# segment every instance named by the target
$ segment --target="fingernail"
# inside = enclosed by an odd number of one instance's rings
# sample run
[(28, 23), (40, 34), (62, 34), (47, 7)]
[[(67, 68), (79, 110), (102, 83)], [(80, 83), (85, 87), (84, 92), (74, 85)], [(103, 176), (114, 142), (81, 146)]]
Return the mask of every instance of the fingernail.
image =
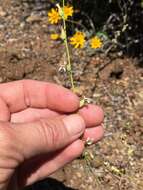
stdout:
[(85, 128), (85, 123), (82, 117), (77, 114), (73, 114), (75, 115), (71, 115), (64, 118), (63, 121), (70, 135), (74, 136), (75, 135), (82, 134), (84, 132)]

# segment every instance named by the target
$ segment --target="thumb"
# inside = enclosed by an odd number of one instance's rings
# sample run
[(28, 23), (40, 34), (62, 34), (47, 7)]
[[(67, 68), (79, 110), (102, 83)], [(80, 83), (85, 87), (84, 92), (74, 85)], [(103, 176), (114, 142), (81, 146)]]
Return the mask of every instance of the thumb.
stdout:
[(35, 122), (19, 124), (12, 124), (14, 129), (16, 133), (17, 138), (18, 138), (21, 145), (22, 154), (23, 154), (25, 159), (27, 159), (40, 154), (56, 151), (57, 150), (63, 148), (77, 139), (82, 135), (85, 129), (85, 124), (83, 118), (77, 114), (67, 116), (63, 117), (58, 117), (54, 119), (41, 119)]

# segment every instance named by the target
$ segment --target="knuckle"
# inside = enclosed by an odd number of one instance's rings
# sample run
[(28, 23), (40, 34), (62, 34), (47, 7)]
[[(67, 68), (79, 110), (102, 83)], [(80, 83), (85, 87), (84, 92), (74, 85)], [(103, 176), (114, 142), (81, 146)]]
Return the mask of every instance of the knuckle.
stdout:
[(41, 133), (43, 137), (44, 142), (49, 149), (52, 149), (54, 146), (54, 148), (58, 148), (60, 142), (61, 142), (65, 139), (66, 135), (68, 135), (64, 127), (64, 125), (62, 121), (63, 120), (52, 121), (54, 120), (47, 120), (41, 119), (40, 122), (41, 130), (40, 128), (41, 132)]
[(12, 136), (8, 127), (7, 126), (3, 126), (2, 122), (0, 125), (0, 142), (1, 148), (10, 149), (11, 149), (12, 145)]

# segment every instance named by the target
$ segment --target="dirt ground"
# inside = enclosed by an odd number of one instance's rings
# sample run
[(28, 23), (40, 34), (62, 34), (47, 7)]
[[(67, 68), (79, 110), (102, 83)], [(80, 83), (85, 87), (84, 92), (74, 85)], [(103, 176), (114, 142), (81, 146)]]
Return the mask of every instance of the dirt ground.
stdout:
[[(105, 136), (102, 141), (87, 148), (88, 155), (88, 160), (83, 158), (79, 158), (74, 161), (57, 172), (44, 181), (36, 184), (26, 189), (31, 190), (108, 190), (143, 190), (143, 68), (138, 63), (137, 58), (131, 58), (114, 54), (107, 56), (103, 54), (96, 54), (92, 55), (86, 50), (75, 50), (71, 49), (73, 66), (74, 78), (81, 91), (95, 103), (103, 107), (105, 114), (105, 119), (104, 123), (105, 131)], [(58, 69), (63, 61), (64, 51), (64, 47), (60, 41), (51, 41), (49, 35), (51, 31), (54, 31), (58, 28), (48, 25), (46, 16), (42, 16), (34, 14), (34, 10), (25, 3), (23, 5), (20, 1), (12, 0), (0, 1), (0, 83), (23, 79), (32, 79), (46, 81), (51, 81), (69, 87), (70, 85), (66, 75), (58, 73)]]

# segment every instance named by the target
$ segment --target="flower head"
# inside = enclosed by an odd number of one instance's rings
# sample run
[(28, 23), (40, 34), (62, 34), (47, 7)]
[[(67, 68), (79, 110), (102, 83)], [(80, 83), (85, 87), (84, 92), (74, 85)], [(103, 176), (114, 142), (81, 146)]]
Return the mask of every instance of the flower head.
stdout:
[(73, 7), (71, 6), (64, 6), (63, 9), (64, 17), (66, 21), (68, 18), (68, 17), (72, 16), (74, 11), (73, 12)]
[(99, 39), (101, 38), (99, 38), (95, 36), (95, 37), (92, 38), (90, 44), (91, 44), (91, 48), (98, 49), (96, 48), (101, 48), (102, 44), (102, 41)]
[(52, 8), (50, 12), (48, 13), (49, 21), (51, 24), (57, 24), (58, 22), (61, 18), (57, 9)]
[(52, 40), (56, 40), (59, 39), (60, 35), (59, 37), (59, 34), (54, 33), (50, 35), (50, 36)]
[(71, 44), (76, 48), (83, 48), (84, 47), (85, 39), (85, 34), (82, 32), (77, 31), (74, 35), (74, 36), (70, 38), (70, 44)]

